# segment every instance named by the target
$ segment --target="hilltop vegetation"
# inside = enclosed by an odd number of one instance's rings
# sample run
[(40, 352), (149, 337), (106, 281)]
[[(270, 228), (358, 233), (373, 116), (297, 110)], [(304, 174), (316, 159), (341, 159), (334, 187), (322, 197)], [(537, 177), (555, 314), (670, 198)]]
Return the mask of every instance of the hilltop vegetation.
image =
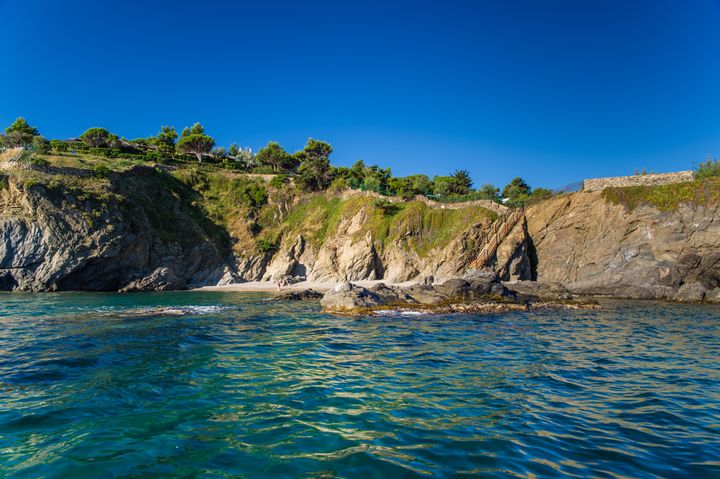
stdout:
[(64, 162), (60, 157), (67, 157), (82, 162), (96, 161), (104, 167), (112, 169), (122, 168), (129, 162), (136, 164), (164, 164), (184, 168), (193, 163), (219, 170), (228, 170), (244, 173), (285, 175), (302, 192), (314, 192), (330, 190), (356, 189), (409, 200), (419, 195), (445, 202), (451, 202), (486, 199), (514, 206), (551, 197), (552, 191), (542, 188), (533, 189), (521, 178), (515, 178), (501, 190), (491, 184), (484, 184), (475, 190), (469, 172), (457, 169), (453, 174), (431, 178), (423, 174), (400, 177), (393, 176), (390, 169), (367, 164), (361, 160), (348, 167), (331, 165), (330, 158), (334, 148), (326, 142), (310, 139), (302, 150), (292, 153), (287, 152), (279, 143), (272, 141), (255, 153), (248, 147), (242, 148), (235, 143), (228, 147), (216, 146), (214, 138), (206, 133), (205, 128), (199, 123), (183, 129), (180, 135), (173, 126), (163, 126), (155, 136), (128, 140), (100, 127), (89, 128), (77, 138), (65, 140), (55, 139), (47, 140), (23, 118), (18, 118), (0, 137), (0, 147), (24, 146), (42, 162), (42, 155), (52, 155), (54, 162)]

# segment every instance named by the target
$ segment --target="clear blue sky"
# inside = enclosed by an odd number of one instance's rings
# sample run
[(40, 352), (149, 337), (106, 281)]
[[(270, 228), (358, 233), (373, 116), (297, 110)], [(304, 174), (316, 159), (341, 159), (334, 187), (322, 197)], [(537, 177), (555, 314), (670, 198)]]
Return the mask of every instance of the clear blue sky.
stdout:
[(685, 169), (709, 156), (720, 156), (720, 0), (564, 0), (293, 2), (170, 1), (0, 0), (2, 67), (0, 78), (0, 124), (23, 115), (47, 137), (74, 137), (90, 126), (103, 126), (126, 138), (153, 135), (163, 123), (181, 128), (200, 120), (221, 146), (234, 142), (256, 148), (275, 139), (291, 151), (300, 148), (309, 136), (331, 142), (334, 148), (333, 162), (347, 165), (359, 159), (391, 167), (396, 176), (420, 172), (432, 175), (468, 168), (477, 185), (488, 181), (501, 185), (520, 174), (533, 186), (557, 187), (587, 177), (632, 173), (637, 168), (659, 171)]

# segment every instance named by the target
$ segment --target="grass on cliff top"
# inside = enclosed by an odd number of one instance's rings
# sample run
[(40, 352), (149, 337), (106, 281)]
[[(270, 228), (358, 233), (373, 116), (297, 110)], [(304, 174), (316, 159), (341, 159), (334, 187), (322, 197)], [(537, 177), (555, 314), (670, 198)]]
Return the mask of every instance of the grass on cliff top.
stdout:
[[(433, 208), (420, 201), (414, 201), (403, 203), (392, 203), (379, 201), (372, 197), (361, 196), (345, 199), (329, 194), (317, 194), (303, 199), (290, 212), (283, 222), (266, 228), (265, 236), (269, 241), (277, 243), (283, 235), (292, 239), (301, 234), (310, 243), (319, 247), (329, 236), (346, 233), (349, 228), (353, 229), (352, 237), (359, 240), (370, 234), (377, 248), (382, 249), (393, 242), (404, 242), (408, 248), (416, 251), (421, 257), (425, 257), (434, 249), (444, 247), (467, 230), (479, 224), (488, 224), (497, 218), (497, 214), (484, 208), (471, 207), (458, 209), (447, 209)], [(340, 227), (346, 231), (339, 231)]]
[(640, 206), (653, 206), (662, 211), (675, 211), (682, 204), (711, 205), (720, 203), (720, 178), (709, 178), (689, 182), (652, 186), (613, 187), (605, 189), (602, 193), (603, 197), (614, 204), (622, 205), (631, 211)]

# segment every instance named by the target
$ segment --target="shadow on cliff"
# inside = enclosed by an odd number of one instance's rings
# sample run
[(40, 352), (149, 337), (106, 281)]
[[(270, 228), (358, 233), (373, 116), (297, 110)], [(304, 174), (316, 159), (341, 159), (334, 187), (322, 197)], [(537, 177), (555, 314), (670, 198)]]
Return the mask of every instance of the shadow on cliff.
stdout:
[[(232, 262), (231, 239), (225, 228), (213, 222), (202, 207), (199, 193), (172, 176), (148, 167), (135, 167), (131, 171), (109, 175), (110, 189), (119, 199), (110, 206), (104, 219), (113, 233), (104, 232), (98, 246), (104, 254), (93, 254), (81, 260), (76, 268), (57, 280), (53, 289), (60, 290), (117, 290), (129, 282), (147, 275), (157, 268), (170, 268), (180, 280), (180, 284), (195, 285), (218, 280), (222, 267)], [(103, 244), (115, 243), (114, 248), (103, 250)]]

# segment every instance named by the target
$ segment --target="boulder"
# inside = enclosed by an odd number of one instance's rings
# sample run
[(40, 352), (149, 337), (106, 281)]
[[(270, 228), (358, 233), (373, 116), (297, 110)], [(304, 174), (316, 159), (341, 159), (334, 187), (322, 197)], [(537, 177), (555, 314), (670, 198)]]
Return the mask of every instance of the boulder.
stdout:
[(523, 281), (504, 282), (504, 285), (511, 291), (523, 297), (530, 298), (534, 298), (560, 300), (569, 300), (573, 299), (572, 293), (563, 285), (559, 283), (549, 282)]
[(461, 278), (454, 278), (448, 280), (441, 284), (434, 286), (434, 290), (448, 298), (464, 298), (468, 296), (471, 288), (469, 282)]
[(323, 293), (318, 292), (311, 289), (301, 291), (295, 291), (282, 294), (276, 298), (283, 300), (296, 301), (307, 301), (320, 299), (324, 296)]
[(672, 297), (672, 301), (687, 303), (701, 303), (707, 290), (701, 283), (697, 282), (683, 284), (679, 289), (676, 294)]
[(322, 308), (327, 311), (345, 313), (356, 313), (360, 311), (384, 305), (386, 302), (377, 294), (365, 288), (347, 282), (339, 285), (335, 288), (324, 295), (321, 301)]
[(132, 281), (119, 290), (123, 292), (164, 291), (182, 289), (187, 287), (184, 281), (180, 278), (170, 269), (166, 267), (159, 267), (145, 277)]
[(448, 300), (448, 297), (435, 290), (433, 286), (416, 284), (404, 290), (415, 302), (423, 304), (434, 304)]
[(389, 304), (405, 302), (414, 302), (416, 301), (402, 289), (397, 287), (390, 287), (382, 283), (378, 283), (370, 288), (370, 291), (378, 295), (385, 303)]
[(706, 292), (704, 299), (705, 302), (708, 303), (716, 304), (720, 304), (720, 288), (714, 288)]

